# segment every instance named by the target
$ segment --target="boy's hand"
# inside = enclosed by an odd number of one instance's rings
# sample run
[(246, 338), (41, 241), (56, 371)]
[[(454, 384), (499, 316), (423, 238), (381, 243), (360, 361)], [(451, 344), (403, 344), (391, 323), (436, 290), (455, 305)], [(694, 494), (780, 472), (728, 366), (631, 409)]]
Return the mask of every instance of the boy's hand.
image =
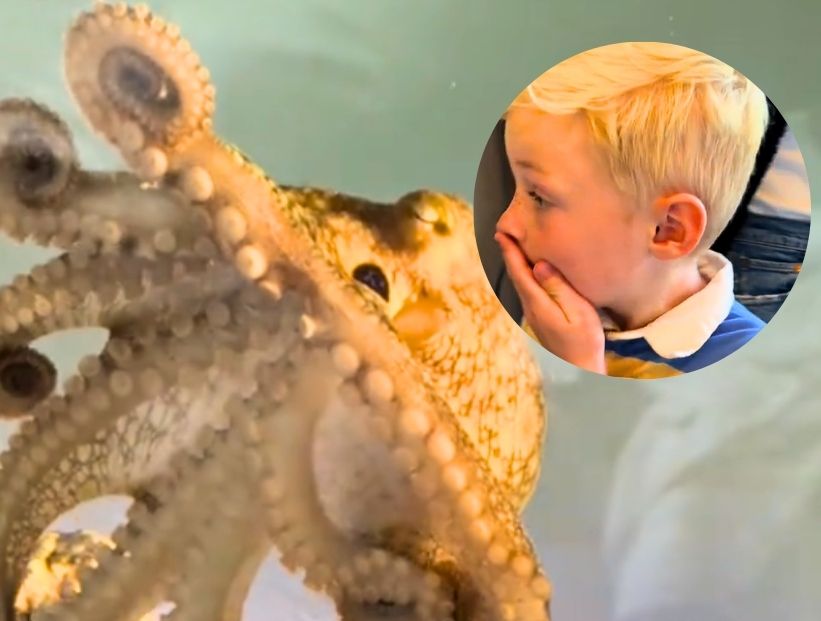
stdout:
[(517, 243), (504, 233), (496, 233), (495, 238), (500, 245), (507, 270), (522, 303), (526, 321), (541, 344), (552, 353), (575, 365), (590, 371), (606, 374), (604, 357), (604, 331), (596, 309), (568, 283), (557, 270), (544, 261), (538, 262), (532, 270)]

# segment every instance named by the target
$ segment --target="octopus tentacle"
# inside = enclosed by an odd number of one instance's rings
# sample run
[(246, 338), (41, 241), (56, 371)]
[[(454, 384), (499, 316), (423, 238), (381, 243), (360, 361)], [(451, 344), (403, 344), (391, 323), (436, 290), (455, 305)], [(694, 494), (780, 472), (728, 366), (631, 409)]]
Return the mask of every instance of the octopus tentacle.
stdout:
[[(232, 351), (247, 356), (259, 350), (265, 326), (282, 326), (286, 333), (289, 325), (277, 317), (277, 305), (264, 295), (260, 300), (266, 304), (266, 321), (257, 322), (256, 332), (249, 331), (246, 313), (255, 296), (236, 295), (220, 314), (213, 304), (192, 318), (186, 314), (171, 320), (168, 327), (147, 325), (136, 334), (116, 331), (101, 355), (89, 357), (80, 362), (80, 374), (67, 382), (68, 400), (54, 397), (48, 405), (59, 412), (69, 407), (82, 412), (84, 394), (96, 394), (97, 408), (105, 410), (94, 414), (94, 429), (71, 432), (62, 452), (52, 438), (49, 457), (59, 461), (42, 464), (43, 470), (30, 473), (38, 484), (18, 490), (29, 498), (16, 502), (17, 510), (6, 513), (6, 519), (14, 519), (4, 544), (11, 574), (8, 584), (16, 584), (16, 572), (42, 528), (63, 512), (78, 503), (96, 496), (117, 493), (131, 493), (149, 481), (151, 468), (161, 471), (164, 460), (181, 445), (187, 451), (201, 455), (203, 447), (188, 437), (197, 426), (186, 420), (186, 409), (192, 406), (191, 395), (203, 402), (213, 401), (211, 409), (219, 408), (219, 397), (212, 394), (207, 383), (209, 368), (224, 379), (243, 371), (223, 355)], [(165, 442), (154, 443), (149, 452), (127, 450), (139, 436), (165, 437)], [(173, 411), (163, 394), (174, 385), (189, 393)], [(276, 343), (266, 339), (262, 358), (272, 358), (275, 347), (288, 348), (288, 338), (280, 334)], [(224, 427), (223, 417), (209, 418), (207, 407), (200, 425), (208, 423)], [(214, 330), (223, 326), (233, 320), (232, 330), (214, 340)], [(20, 480), (20, 473), (11, 468), (0, 472), (11, 480)], [(15, 436), (10, 443), (27, 455), (19, 437)], [(158, 402), (160, 411), (156, 414), (144, 405)], [(296, 334), (297, 315), (291, 321), (290, 331)], [(20, 431), (26, 437), (35, 433), (29, 426)], [(204, 335), (211, 333), (210, 347), (204, 347)], [(20, 459), (4, 454), (5, 459), (19, 465)], [(44, 453), (41, 448), (35, 447), (30, 452)], [(136, 386), (142, 379), (143, 391)]]
[[(57, 465), (41, 478), (36, 486), (32, 486), (18, 514), (10, 537), (13, 542), (8, 549), (9, 555), (23, 560), (34, 539), (50, 523), (62, 514), (83, 502), (97, 497), (118, 494), (127, 494), (144, 499), (152, 481), (147, 456), (139, 451), (123, 451), (115, 439), (131, 435), (156, 433), (157, 425), (164, 422), (169, 427), (176, 425), (169, 421), (186, 411), (181, 403), (175, 413), (156, 401), (168, 399), (162, 397), (136, 408), (137, 416), (124, 415), (117, 420), (110, 432), (96, 434), (94, 440), (77, 446), (63, 457)], [(165, 460), (162, 454), (169, 452), (158, 445), (153, 456), (155, 469)]]
[[(238, 430), (248, 429), (247, 414), (238, 397), (230, 398), (223, 406), (225, 420), (216, 426), (226, 438), (224, 452), (233, 447), (234, 459), (226, 454), (218, 454), (212, 446), (216, 441), (211, 427), (206, 427), (197, 443), (193, 454), (212, 460), (216, 459), (220, 465), (211, 475), (213, 501), (221, 509), (212, 515), (204, 511), (187, 524), (189, 542), (180, 562), (168, 560), (162, 566), (180, 565), (169, 596), (177, 605), (170, 619), (240, 619), (244, 600), (255, 572), (268, 550), (254, 512), (249, 512), (248, 507), (257, 507), (258, 503), (245, 485), (228, 485), (229, 481), (241, 479), (247, 452), (245, 445), (249, 440)], [(297, 333), (298, 314), (283, 312), (275, 333), (269, 331), (257, 332), (251, 349), (265, 350), (261, 360), (281, 359), (275, 351), (292, 351), (292, 340), (286, 335)], [(254, 375), (256, 364), (247, 344), (234, 343), (231, 351), (247, 361), (242, 367), (246, 377)], [(245, 309), (255, 302), (270, 310), (265, 313), (270, 316), (271, 299), (249, 296), (243, 302)], [(237, 372), (231, 358), (222, 359), (221, 376)], [(240, 305), (234, 305), (231, 310), (237, 321), (242, 323)], [(284, 363), (280, 360), (279, 364), (268, 362), (270, 368), (281, 371)], [(168, 495), (175, 496), (178, 492), (173, 488)], [(185, 546), (175, 541), (179, 549)], [(247, 392), (248, 387), (237, 386)]]
[[(181, 296), (179, 291), (163, 288), (173, 281), (176, 286), (184, 287), (184, 279), (196, 284), (208, 271), (212, 281), (222, 287), (236, 288), (239, 284), (238, 279), (229, 274), (219, 275), (220, 269), (209, 268), (208, 260), (194, 257), (181, 257), (174, 261), (154, 261), (136, 258), (124, 265), (112, 256), (102, 257), (91, 246), (77, 245), (69, 252), (33, 269), (30, 276), (17, 278), (13, 284), (0, 288), (0, 341), (5, 347), (30, 343), (36, 339), (59, 330), (86, 327), (113, 327), (128, 317), (141, 313), (146, 304), (151, 304), (153, 309)], [(204, 293), (202, 287), (195, 287), (190, 295), (193, 299), (197, 291)], [(212, 293), (215, 285), (208, 285), (207, 292)]]
[[(107, 486), (112, 487), (103, 473), (89, 469), (88, 459), (94, 462), (89, 446), (100, 432), (113, 426), (121, 415), (132, 411), (141, 403), (154, 399), (174, 383), (186, 368), (178, 368), (173, 362), (180, 351), (191, 352), (190, 345), (200, 338), (196, 331), (179, 338), (170, 333), (144, 350), (134, 350), (122, 341), (111, 342), (101, 355), (89, 358), (95, 362), (88, 373), (75, 375), (66, 382), (66, 396), (54, 396), (36, 408), (32, 420), (9, 440), (10, 449), (0, 457), (0, 548), (4, 605), (8, 612), (13, 593), (19, 582), (19, 577), (29, 549), (43, 527), (69, 503), (95, 496)], [(86, 486), (75, 491), (79, 499), (60, 487), (65, 478), (55, 477), (51, 494), (35, 493), (33, 501), (26, 501), (32, 489), (49, 472), (64, 472), (60, 464), (88, 478), (76, 480)], [(190, 366), (195, 360), (187, 359)]]
[[(178, 30), (144, 8), (100, 4), (77, 19), (66, 40), (65, 67), (69, 85), (80, 107), (85, 110), (94, 128), (126, 153), (136, 154), (153, 145), (166, 147), (193, 140), (201, 130), (209, 126), (213, 109), (213, 88), (210, 84), (208, 72), (185, 40), (180, 38)], [(149, 157), (142, 163), (150, 169), (158, 164)]]
[[(171, 580), (192, 541), (191, 531), (214, 525), (204, 524), (208, 512), (203, 511), (203, 502), (221, 512), (223, 505), (214, 501), (227, 494), (230, 499), (242, 500), (241, 485), (225, 486), (231, 475), (231, 463), (239, 463), (241, 446), (229, 441), (228, 434), (204, 434), (204, 442), (208, 455), (202, 459), (188, 457), (177, 462), (179, 483), (162, 495), (161, 505), (154, 511), (137, 510), (130, 512), (128, 523), (114, 534), (117, 547), (129, 551), (128, 555), (108, 555), (102, 559), (98, 568), (83, 577), (83, 597), (69, 599), (41, 610), (37, 619), (44, 621), (76, 619), (86, 620), (129, 621), (140, 616), (162, 601), (169, 589)], [(221, 536), (225, 534), (211, 531), (211, 536)]]
[[(250, 582), (264, 557), (260, 557), (260, 547), (254, 551), (237, 544), (236, 538), (232, 543), (223, 534), (229, 532), (242, 537), (231, 524), (224, 524), (232, 530), (216, 529), (210, 533), (210, 541), (200, 543), (202, 548), (194, 548), (186, 553), (187, 566), (180, 575), (185, 579), (183, 590), (174, 596), (176, 607), (172, 613), (164, 617), (164, 621), (240, 621), (243, 617), (244, 603), (250, 588)], [(219, 544), (220, 550), (214, 549)]]
[[(172, 314), (181, 304), (189, 310), (205, 307), (211, 296), (223, 294), (240, 287), (241, 283), (233, 269), (227, 266), (206, 270), (206, 262), (200, 259), (181, 258), (173, 262), (155, 262), (137, 259), (124, 266), (98, 257), (92, 261), (85, 250), (79, 248), (33, 269), (30, 277), (16, 279), (14, 284), (0, 289), (0, 417), (13, 417), (23, 415), (53, 392), (56, 380), (56, 372), (50, 360), (26, 345), (39, 338), (59, 330), (86, 327), (101, 327), (116, 331), (117, 327), (142, 316), (152, 315), (156, 318)], [(175, 287), (162, 288), (162, 284), (172, 282), (176, 276)], [(206, 272), (210, 275), (204, 285), (201, 279)]]
[[(0, 158), (4, 185), (10, 185), (9, 194), (29, 209), (38, 210), (48, 207), (65, 192), (74, 180), (77, 159), (70, 132), (62, 120), (51, 112), (29, 100), (12, 98), (0, 101)], [(4, 214), (4, 220), (13, 218), (15, 214)]]
[[(326, 515), (312, 472), (316, 468), (311, 455), (322, 450), (322, 446), (313, 446), (315, 430), (325, 402), (332, 401), (332, 395), (342, 384), (342, 377), (332, 364), (350, 372), (350, 352), (341, 351), (344, 345), (338, 343), (330, 357), (324, 347), (311, 350), (302, 358), (303, 368), (312, 370), (297, 377), (284, 375), (281, 370), (261, 369), (261, 385), (267, 389), (235, 407), (251, 412), (252, 419), (241, 421), (240, 428), (253, 452), (249, 457), (249, 466), (257, 478), (268, 535), (281, 554), (281, 561), (289, 570), (305, 569), (305, 583), (315, 590), (327, 592), (339, 601), (349, 599), (348, 606), (353, 609), (355, 603), (376, 605), (381, 599), (404, 607), (412, 603), (420, 608), (420, 619), (433, 618), (429, 613), (437, 607), (447, 607), (448, 600), (438, 595), (427, 574), (396, 555), (347, 538)], [(349, 401), (352, 397), (350, 385), (340, 390)], [(355, 495), (361, 490), (349, 489), (341, 493)], [(271, 400), (278, 403), (276, 408), (270, 408)]]
[(514, 509), (493, 492), (492, 477), (459, 430), (453, 428), (450, 420), (398, 393), (396, 401), (385, 408), (387, 422), (392, 426), (389, 443), (395, 466), (406, 470), (412, 492), (423, 509), (424, 525), (434, 540), (456, 558), (459, 566), (465, 568), (469, 582), (480, 598), (476, 605), (484, 608), (490, 618), (531, 618), (523, 614), (524, 610), (536, 608), (542, 611), (532, 618), (540, 618), (544, 615), (545, 579), (536, 569), (532, 548), (518, 527)]
[[(370, 400), (365, 422), (384, 434), (379, 439), (388, 446), (378, 471), (394, 469), (397, 479), (403, 476), (406, 493), (417, 496), (416, 507), (386, 501), (386, 507), (396, 506), (395, 512), (365, 504), (363, 512), (380, 512), (386, 526), (431, 529), (432, 536), (455, 555), (461, 567), (479, 568), (469, 576), (477, 593), (481, 593), (488, 618), (512, 618), (540, 607), (544, 615), (545, 579), (538, 575), (527, 544), (515, 530), (506, 532), (506, 524), (493, 525), (489, 516), (504, 516), (501, 500), (483, 492), (481, 479), (471, 481), (467, 463), (456, 456), (468, 454), (467, 447), (459, 447), (444, 420), (437, 425), (426, 410), (402, 406), (386, 374), (363, 365), (360, 389)], [(337, 585), (345, 581), (345, 560), (362, 544), (352, 544), (342, 537), (327, 515), (329, 509), (317, 495), (316, 482), (306, 473), (311, 472), (310, 443), (315, 437), (319, 405), (309, 406), (309, 395), (328, 394), (341, 384), (341, 377), (333, 372), (333, 357), (323, 345), (307, 353), (307, 366), (293, 384), (277, 389), (285, 404), (260, 420), (258, 434), (263, 474), (260, 494), (278, 510), (270, 517), (269, 532), (278, 548), (283, 551), (283, 561), (290, 569), (304, 568), (324, 576), (326, 584)], [(354, 580), (347, 595), (359, 598), (369, 591), (378, 597), (367, 573), (363, 581)], [(367, 503), (368, 481), (361, 481), (362, 488), (339, 490), (343, 498), (357, 498), (358, 503)], [(350, 407), (345, 409), (344, 429), (347, 434), (358, 424)], [(422, 467), (427, 455), (424, 437), (441, 463)], [(361, 398), (349, 384), (344, 398), (354, 405)], [(278, 410), (289, 410), (289, 400), (298, 405), (300, 416), (290, 416)], [(447, 606), (434, 596), (433, 601), (423, 599), (418, 605), (437, 607)], [(419, 618), (430, 618), (431, 608), (425, 608)], [(317, 443), (315, 450), (322, 454), (326, 447)], [(328, 430), (327, 436), (337, 436), (338, 430)], [(488, 506), (497, 511), (482, 516)], [(403, 496), (403, 489), (394, 490), (397, 496)], [(278, 503), (284, 498), (289, 499), (284, 507)], [(287, 436), (287, 444), (277, 440)], [(342, 364), (350, 372), (352, 365)], [(438, 522), (449, 526), (437, 528)]]
[(78, 166), (70, 132), (52, 111), (31, 100), (0, 99), (0, 229), (18, 241), (34, 240), (42, 245), (66, 249), (81, 239), (100, 244), (104, 250), (119, 251), (126, 245), (135, 254), (151, 246), (151, 236), (164, 229), (184, 230), (183, 224), (194, 216), (180, 194), (160, 188), (146, 188), (138, 178), (126, 173), (98, 173), (82, 170)]
[(242, 516), (242, 506), (252, 500), (246, 495), (237, 496), (235, 488), (228, 486), (231, 496), (231, 504), (226, 503), (227, 498), (221, 498), (221, 506), (229, 510), (214, 512), (194, 535), (195, 540), (192, 546), (184, 553), (179, 572), (169, 595), (176, 608), (165, 617), (164, 621), (242, 621), (244, 603), (254, 577), (267, 552), (267, 546), (257, 523)]

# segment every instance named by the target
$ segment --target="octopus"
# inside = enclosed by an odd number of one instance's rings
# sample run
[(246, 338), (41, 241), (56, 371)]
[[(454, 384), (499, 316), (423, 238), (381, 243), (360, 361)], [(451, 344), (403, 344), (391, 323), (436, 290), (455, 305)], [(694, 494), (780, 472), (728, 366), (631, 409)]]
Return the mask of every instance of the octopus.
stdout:
[[(58, 254), (0, 289), (0, 415), (21, 420), (0, 460), (0, 621), (18, 619), (17, 597), (51, 523), (80, 503), (114, 494), (132, 498), (125, 521), (109, 535), (112, 544), (89, 547), (75, 586), (25, 613), (38, 620), (136, 620), (164, 605), (168, 621), (238, 620), (260, 564), (271, 552), (308, 587), (331, 597), (340, 618), (353, 621), (382, 619), (548, 621), (551, 583), (522, 524), (522, 513), (535, 488), (546, 424), (542, 379), (524, 334), (496, 300), (478, 259), (470, 204), (451, 194), (419, 189), (385, 204), (323, 189), (278, 184), (213, 130), (215, 86), (181, 31), (142, 6), (98, 4), (75, 19), (65, 38), (64, 67), (69, 91), (93, 131), (117, 149), (127, 170), (93, 172), (80, 167), (68, 126), (45, 105), (22, 97), (0, 101), (0, 228), (8, 237), (56, 249)], [(100, 352), (83, 358), (58, 390), (54, 365), (32, 345), (39, 337), (84, 326), (106, 329), (107, 339)]]

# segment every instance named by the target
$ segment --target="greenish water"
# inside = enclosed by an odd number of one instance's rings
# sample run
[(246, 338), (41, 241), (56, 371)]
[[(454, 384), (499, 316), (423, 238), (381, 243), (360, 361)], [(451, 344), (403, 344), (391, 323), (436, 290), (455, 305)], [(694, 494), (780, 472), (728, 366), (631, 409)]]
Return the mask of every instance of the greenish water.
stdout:
[[(421, 186), (471, 196), (478, 159), (498, 115), (522, 86), (559, 60), (590, 47), (622, 40), (666, 40), (714, 54), (748, 75), (771, 97), (790, 123), (802, 147), (815, 195), (821, 195), (821, 84), (817, 78), (821, 60), (817, 34), (821, 7), (814, 1), (772, 2), (526, 1), (504, 3), (487, 0), (337, 0), (202, 2), (176, 0), (151, 3), (155, 12), (180, 25), (209, 68), (217, 90), (216, 132), (239, 146), (281, 183), (321, 185), (386, 201)], [(539, 353), (544, 372), (555, 379), (548, 391), (550, 418), (543, 477), (525, 519), (555, 586), (554, 616), (557, 621), (638, 620), (639, 608), (662, 593), (682, 602), (682, 618), (719, 619), (723, 607), (732, 619), (816, 621), (821, 604), (810, 585), (821, 570), (818, 487), (821, 479), (821, 427), (818, 423), (821, 335), (814, 313), (821, 300), (818, 231), (813, 231), (803, 273), (786, 304), (764, 332), (740, 352), (706, 370), (666, 381), (634, 382), (587, 375)], [(0, 7), (0, 96), (29, 95), (57, 110), (70, 124), (86, 167), (118, 167), (108, 148), (90, 135), (63, 88), (60, 58), (62, 34), (74, 14), (91, 3), (69, 0), (4, 1)], [(272, 566), (255, 587), (247, 617), (262, 620), (271, 609), (295, 619), (330, 619), (330, 608)], [(606, 564), (602, 552), (608, 515), (629, 516), (644, 542)], [(41, 250), (0, 242), (0, 282), (47, 256)], [(52, 340), (46, 346), (65, 369), (100, 340), (82, 333)], [(111, 522), (116, 512), (112, 505), (97, 505), (82, 518), (84, 524)], [(700, 467), (688, 465), (698, 455), (707, 456)], [(614, 603), (628, 612), (616, 618)]]

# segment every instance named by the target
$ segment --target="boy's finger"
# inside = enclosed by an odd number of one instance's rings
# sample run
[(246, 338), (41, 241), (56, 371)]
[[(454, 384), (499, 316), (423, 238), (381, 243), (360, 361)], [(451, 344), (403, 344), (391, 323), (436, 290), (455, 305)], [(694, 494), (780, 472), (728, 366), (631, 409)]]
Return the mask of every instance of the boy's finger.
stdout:
[(494, 238), (499, 243), (508, 273), (523, 305), (533, 310), (539, 315), (549, 314), (549, 318), (555, 320), (559, 318), (565, 319), (563, 312), (556, 315), (558, 309), (556, 304), (547, 299), (547, 295), (534, 278), (532, 271), (518, 245), (502, 233), (497, 233)]
[(569, 322), (577, 322), (598, 315), (593, 305), (574, 288), (555, 267), (544, 261), (538, 261), (533, 269), (533, 275), (538, 284), (545, 290), (549, 297), (559, 305)]
[(546, 261), (539, 261), (533, 267), (533, 277), (551, 298), (562, 310), (567, 321), (581, 309), (580, 307), (589, 305), (564, 278), (558, 270)]
[(538, 285), (530, 276), (530, 268), (523, 254), (516, 244), (505, 235), (497, 232), (495, 239), (499, 243), (504, 261), (509, 275), (523, 303), (530, 302), (534, 297), (538, 296)]

